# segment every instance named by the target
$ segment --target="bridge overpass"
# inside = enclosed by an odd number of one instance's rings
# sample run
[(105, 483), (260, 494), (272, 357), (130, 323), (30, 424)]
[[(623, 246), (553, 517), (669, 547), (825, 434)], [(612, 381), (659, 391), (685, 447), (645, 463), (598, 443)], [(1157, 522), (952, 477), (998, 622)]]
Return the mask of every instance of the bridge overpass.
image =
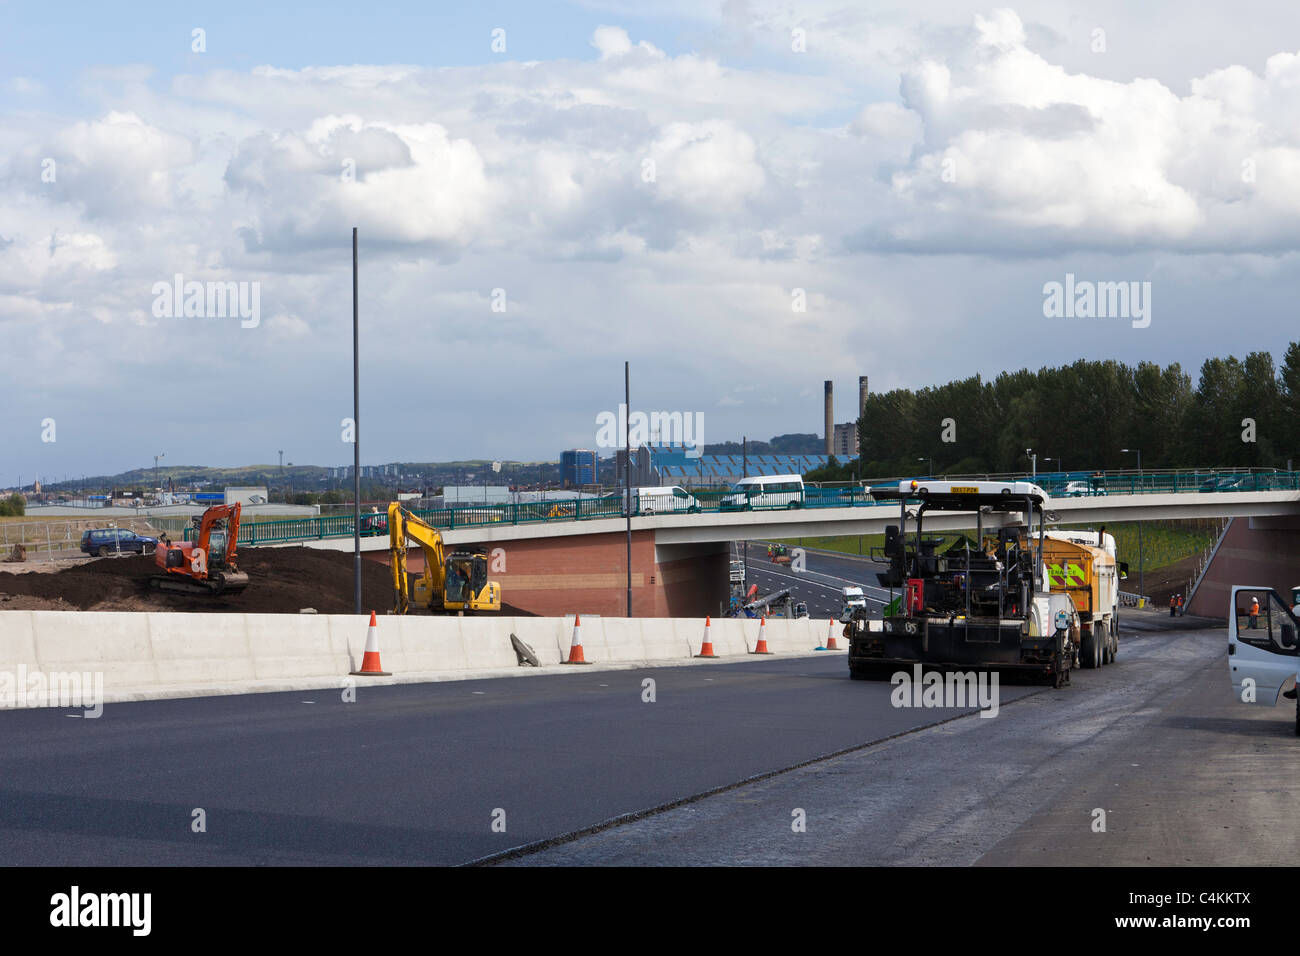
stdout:
[[(814, 507), (793, 509), (636, 515), (630, 520), (633, 532), (652, 532), (658, 545), (667, 546), (780, 538), (880, 534), (888, 524), (898, 524), (900, 510), (894, 502), (843, 507)], [(1101, 496), (1051, 499), (1049, 510), (1057, 515), (1054, 525), (1097, 524), (1134, 521), (1300, 515), (1300, 489), (1256, 492), (1119, 494)], [(452, 545), (471, 543), (490, 545), (528, 540), (625, 533), (628, 521), (621, 516), (514, 524), (466, 521), (461, 527), (440, 529), (445, 542)], [(973, 513), (927, 514), (926, 527), (935, 530), (954, 530), (974, 526)], [(353, 538), (350, 529), (345, 536), (286, 539), (282, 542), (343, 551), (353, 550)], [(362, 537), (362, 551), (388, 550), (387, 535)]]
[[(627, 521), (616, 498), (578, 501), (569, 508), (548, 503), (544, 513), (531, 506), (478, 506), (417, 513), (440, 530), (448, 546), (479, 544), (493, 554), (493, 577), (500, 580), (511, 604), (534, 613), (553, 615), (576, 611), (614, 616), (626, 614), (627, 566)], [(633, 616), (696, 616), (717, 612), (729, 600), (728, 567), (732, 541), (880, 534), (900, 517), (896, 503), (877, 503), (861, 488), (809, 495), (803, 507), (775, 510), (726, 511), (704, 498), (697, 513), (636, 514), (631, 518)], [(1052, 498), (1049, 507), (1056, 525), (1095, 525), (1119, 522), (1200, 518), (1241, 518), (1276, 531), (1300, 519), (1300, 473), (1254, 476), (1259, 491), (1201, 491), (1198, 484), (1151, 474), (1132, 486), (1103, 494)], [(250, 524), (241, 528), (240, 545), (296, 545), (344, 551), (353, 549), (351, 514), (304, 520)], [(1281, 578), (1300, 580), (1300, 548), (1293, 557), (1275, 534), (1260, 551), (1262, 565), (1276, 564)], [(946, 513), (927, 516), (927, 529), (955, 530), (974, 526), (974, 513)], [(388, 536), (374, 523), (360, 544), (368, 559), (387, 561)], [(1240, 561), (1249, 544), (1226, 551)], [(412, 567), (420, 568), (419, 552), (412, 552)], [(1217, 576), (1212, 568), (1205, 577), (1216, 587)]]

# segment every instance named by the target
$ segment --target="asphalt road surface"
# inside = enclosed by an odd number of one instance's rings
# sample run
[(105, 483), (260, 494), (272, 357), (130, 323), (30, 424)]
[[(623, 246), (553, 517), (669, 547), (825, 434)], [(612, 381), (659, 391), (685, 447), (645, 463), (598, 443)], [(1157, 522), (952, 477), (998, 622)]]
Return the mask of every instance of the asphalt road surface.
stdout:
[[(750, 544), (746, 588), (756, 583), (759, 596), (787, 588), (791, 590), (793, 603), (806, 602), (811, 617), (839, 619), (843, 607), (841, 589), (846, 586), (857, 586), (862, 588), (870, 606), (876, 610), (890, 599), (889, 590), (878, 586), (877, 573), (886, 567), (862, 557), (804, 549), (804, 571), (795, 571), (792, 566), (775, 564), (767, 556), (767, 544), (754, 541)], [(735, 557), (740, 558), (744, 552), (740, 545), (736, 545)]]
[[(1145, 634), (1125, 634), (1118, 662), (1097, 671), (1075, 671), (1071, 688), (1019, 697), (992, 719), (966, 716), (507, 861), (524, 865), (647, 864), (800, 865), (1294, 865), (1300, 778), (1294, 771), (1300, 743), (1294, 735), (1294, 706), (1252, 707), (1237, 703), (1229, 690), (1223, 631), (1161, 632), (1143, 620)], [(802, 833), (791, 826), (796, 811), (804, 817)]]
[[(356, 703), (343, 703), (341, 692), (305, 692), (110, 704), (98, 720), (57, 709), (0, 712), (0, 858), (11, 864), (274, 864), (319, 863), (456, 864), (640, 811), (954, 716), (958, 711), (898, 710), (888, 704), (888, 685), (849, 682), (844, 654), (829, 652), (819, 657), (385, 687), (360, 687)], [(206, 834), (190, 830), (196, 808), (205, 811)], [(654, 680), (654, 702), (643, 701), (645, 678)], [(491, 829), (497, 810), (504, 811), (505, 833)], [(1006, 696), (1023, 696), (1037, 689), (1022, 686)]]
[[(1291, 712), (1236, 704), (1228, 689), (1223, 632), (1151, 632), (1125, 635), (1116, 665), (1077, 673), (1069, 689), (1002, 685), (998, 716), (981, 719), (973, 709), (894, 708), (888, 683), (850, 682), (843, 655), (378, 688), (361, 687), (353, 704), (334, 691), (110, 704), (96, 721), (59, 709), (0, 712), (0, 854), (7, 864), (459, 864), (523, 848), (504, 862), (537, 863), (1293, 863), (1296, 838), (1296, 743)], [(1106, 834), (1090, 827), (1097, 806), (1108, 811)], [(806, 833), (790, 829), (794, 810), (805, 812)], [(655, 680), (655, 701), (644, 700), (646, 677)], [(200, 808), (207, 832), (191, 829)]]

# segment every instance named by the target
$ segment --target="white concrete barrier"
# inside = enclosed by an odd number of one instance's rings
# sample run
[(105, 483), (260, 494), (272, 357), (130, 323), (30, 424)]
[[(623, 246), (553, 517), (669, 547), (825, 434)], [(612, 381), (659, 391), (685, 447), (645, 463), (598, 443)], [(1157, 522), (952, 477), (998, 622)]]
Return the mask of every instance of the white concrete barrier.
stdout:
[[(106, 701), (339, 686), (361, 663), (368, 624), (367, 616), (39, 611), (0, 611), (0, 672), (102, 672)], [(376, 683), (411, 682), (540, 672), (519, 665), (510, 638), (512, 633), (533, 648), (545, 673), (581, 671), (560, 666), (568, 657), (573, 634), (573, 618), (439, 617), (385, 615), (377, 619), (382, 664), (394, 677), (372, 679)], [(582, 617), (583, 654), (590, 664), (612, 667), (693, 662), (707, 667), (708, 661), (694, 659), (704, 638), (704, 619), (635, 619)], [(764, 628), (770, 650), (779, 655), (810, 655), (822, 639), (825, 621), (775, 619)], [(709, 633), (716, 653), (723, 659), (760, 660), (750, 654), (760, 633), (758, 619), (714, 619)]]
[[(291, 641), (275, 640), (268, 644), (268, 637), (275, 631), (253, 624), (252, 628), (258, 639), (256, 646), (250, 639), (250, 624), (245, 615), (203, 614), (183, 614), (160, 612), (141, 614), (148, 639), (148, 647), (158, 684), (183, 684), (198, 680), (210, 682), (244, 681), (259, 678), (255, 646), (265, 654), (288, 655)], [(109, 613), (91, 613), (86, 615), (98, 620), (137, 616)], [(68, 628), (77, 628), (79, 615), (69, 615)], [(116, 686), (119, 682), (106, 676), (106, 686)], [(291, 634), (291, 628), (276, 634)], [(303, 667), (304, 662), (300, 660), (293, 662)], [(293, 665), (286, 661), (286, 672)], [(68, 638), (76, 640), (75, 631)]]

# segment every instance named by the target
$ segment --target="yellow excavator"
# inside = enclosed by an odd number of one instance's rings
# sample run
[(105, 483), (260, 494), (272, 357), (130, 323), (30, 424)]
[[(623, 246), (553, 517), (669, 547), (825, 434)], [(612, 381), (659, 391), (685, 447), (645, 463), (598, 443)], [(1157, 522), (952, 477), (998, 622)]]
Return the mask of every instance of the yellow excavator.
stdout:
[[(394, 613), (406, 614), (412, 604), (436, 612), (494, 612), (501, 610), (501, 588), (498, 582), (487, 580), (488, 556), (482, 551), (456, 551), (445, 553), (440, 532), (402, 507), (399, 502), (392, 502), (388, 508), (387, 524), (390, 537), (390, 552), (395, 596)], [(424, 552), (424, 572), (414, 582), (413, 590), (409, 585), (406, 559), (408, 539), (417, 543)]]

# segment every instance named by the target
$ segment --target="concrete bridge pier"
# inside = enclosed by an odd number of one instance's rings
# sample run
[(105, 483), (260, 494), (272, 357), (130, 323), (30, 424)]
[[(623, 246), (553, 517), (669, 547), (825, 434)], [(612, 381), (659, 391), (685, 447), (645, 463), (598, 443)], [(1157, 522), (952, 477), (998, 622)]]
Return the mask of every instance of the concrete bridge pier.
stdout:
[[(489, 577), (501, 582), (504, 602), (522, 610), (545, 616), (560, 616), (576, 612), (623, 618), (627, 612), (627, 544), (624, 532), (517, 539), (484, 546), (491, 556)], [(634, 617), (700, 617), (716, 614), (729, 598), (729, 542), (656, 544), (654, 529), (632, 532), (632, 608)], [(423, 554), (417, 547), (408, 551), (408, 571), (423, 572)], [(368, 551), (365, 558), (388, 564), (388, 551)]]

